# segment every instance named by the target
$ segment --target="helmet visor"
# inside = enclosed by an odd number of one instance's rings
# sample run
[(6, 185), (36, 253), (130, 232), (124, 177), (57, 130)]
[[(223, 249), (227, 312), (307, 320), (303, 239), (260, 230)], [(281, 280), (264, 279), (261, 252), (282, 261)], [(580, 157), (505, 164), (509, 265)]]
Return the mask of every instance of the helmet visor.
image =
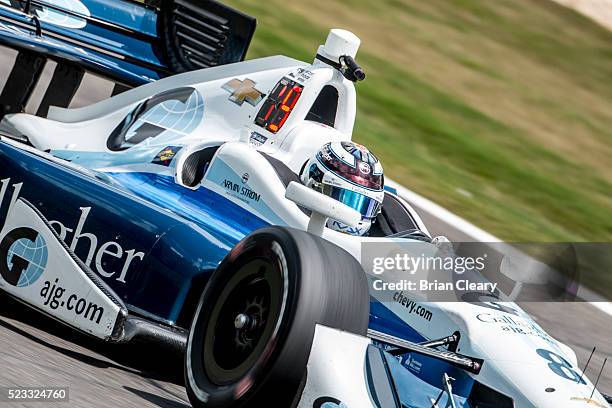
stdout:
[(380, 202), (368, 196), (339, 187), (323, 184), (322, 192), (326, 195), (358, 211), (361, 215), (363, 219), (372, 219), (376, 217), (380, 211), (381, 206)]

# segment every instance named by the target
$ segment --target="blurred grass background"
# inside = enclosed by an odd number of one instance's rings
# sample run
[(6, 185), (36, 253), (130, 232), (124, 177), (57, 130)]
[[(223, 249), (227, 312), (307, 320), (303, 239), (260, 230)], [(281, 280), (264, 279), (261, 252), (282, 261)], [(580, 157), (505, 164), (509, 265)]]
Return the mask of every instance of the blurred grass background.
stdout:
[(357, 84), (358, 114), (354, 138), (378, 153), (389, 176), (506, 241), (612, 241), (612, 33), (572, 11), (547, 0), (385, 0), (381, 1), (351, 0), (269, 1), (230, 0), (226, 2), (258, 18), (258, 28), (248, 58), (282, 54), (310, 62), (319, 44), (323, 43), (330, 27), (350, 29), (363, 40), (357, 59), (367, 71), (367, 81)]

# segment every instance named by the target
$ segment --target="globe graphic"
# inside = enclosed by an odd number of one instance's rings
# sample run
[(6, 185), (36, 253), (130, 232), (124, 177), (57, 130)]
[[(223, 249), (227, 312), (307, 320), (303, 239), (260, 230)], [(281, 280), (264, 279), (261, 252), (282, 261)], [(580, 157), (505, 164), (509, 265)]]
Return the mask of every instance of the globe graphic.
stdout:
[(43, 273), (47, 265), (48, 255), (48, 249), (45, 241), (39, 233), (38, 236), (34, 242), (24, 238), (15, 241), (8, 250), (7, 263), (10, 270), (13, 266), (13, 257), (17, 256), (28, 261), (29, 265), (22, 274), (18, 282), (17, 287), (25, 287), (30, 285), (37, 281)]
[(138, 140), (140, 132), (144, 132), (151, 137), (157, 137), (156, 143), (161, 143), (164, 139), (172, 140), (191, 133), (199, 126), (203, 119), (204, 107), (204, 98), (197, 90), (193, 89), (191, 94), (185, 102), (174, 99), (164, 101), (155, 106), (138, 118), (134, 124), (128, 131), (125, 138), (128, 143)]

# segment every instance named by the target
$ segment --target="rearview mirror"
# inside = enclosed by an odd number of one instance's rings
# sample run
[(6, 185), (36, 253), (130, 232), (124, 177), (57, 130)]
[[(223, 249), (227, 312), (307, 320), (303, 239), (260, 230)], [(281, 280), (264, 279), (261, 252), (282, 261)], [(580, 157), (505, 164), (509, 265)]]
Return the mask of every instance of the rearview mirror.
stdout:
[(318, 236), (322, 236), (328, 217), (353, 227), (357, 227), (361, 219), (361, 214), (357, 211), (343, 204), (338, 201), (294, 181), (292, 181), (286, 189), (285, 198), (295, 203), (300, 206), (308, 209), (312, 212), (308, 226), (307, 231)]

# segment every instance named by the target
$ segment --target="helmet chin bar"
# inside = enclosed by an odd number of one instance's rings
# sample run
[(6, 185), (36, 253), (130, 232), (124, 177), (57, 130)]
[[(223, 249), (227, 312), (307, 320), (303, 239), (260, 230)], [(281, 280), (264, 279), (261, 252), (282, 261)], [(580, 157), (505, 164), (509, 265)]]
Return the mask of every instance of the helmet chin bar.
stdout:
[(296, 182), (291, 182), (286, 190), (285, 197), (300, 206), (309, 209), (311, 213), (310, 219), (307, 228), (308, 232), (321, 237), (329, 217), (352, 227), (357, 227), (361, 219), (361, 214), (357, 211), (338, 201)]

